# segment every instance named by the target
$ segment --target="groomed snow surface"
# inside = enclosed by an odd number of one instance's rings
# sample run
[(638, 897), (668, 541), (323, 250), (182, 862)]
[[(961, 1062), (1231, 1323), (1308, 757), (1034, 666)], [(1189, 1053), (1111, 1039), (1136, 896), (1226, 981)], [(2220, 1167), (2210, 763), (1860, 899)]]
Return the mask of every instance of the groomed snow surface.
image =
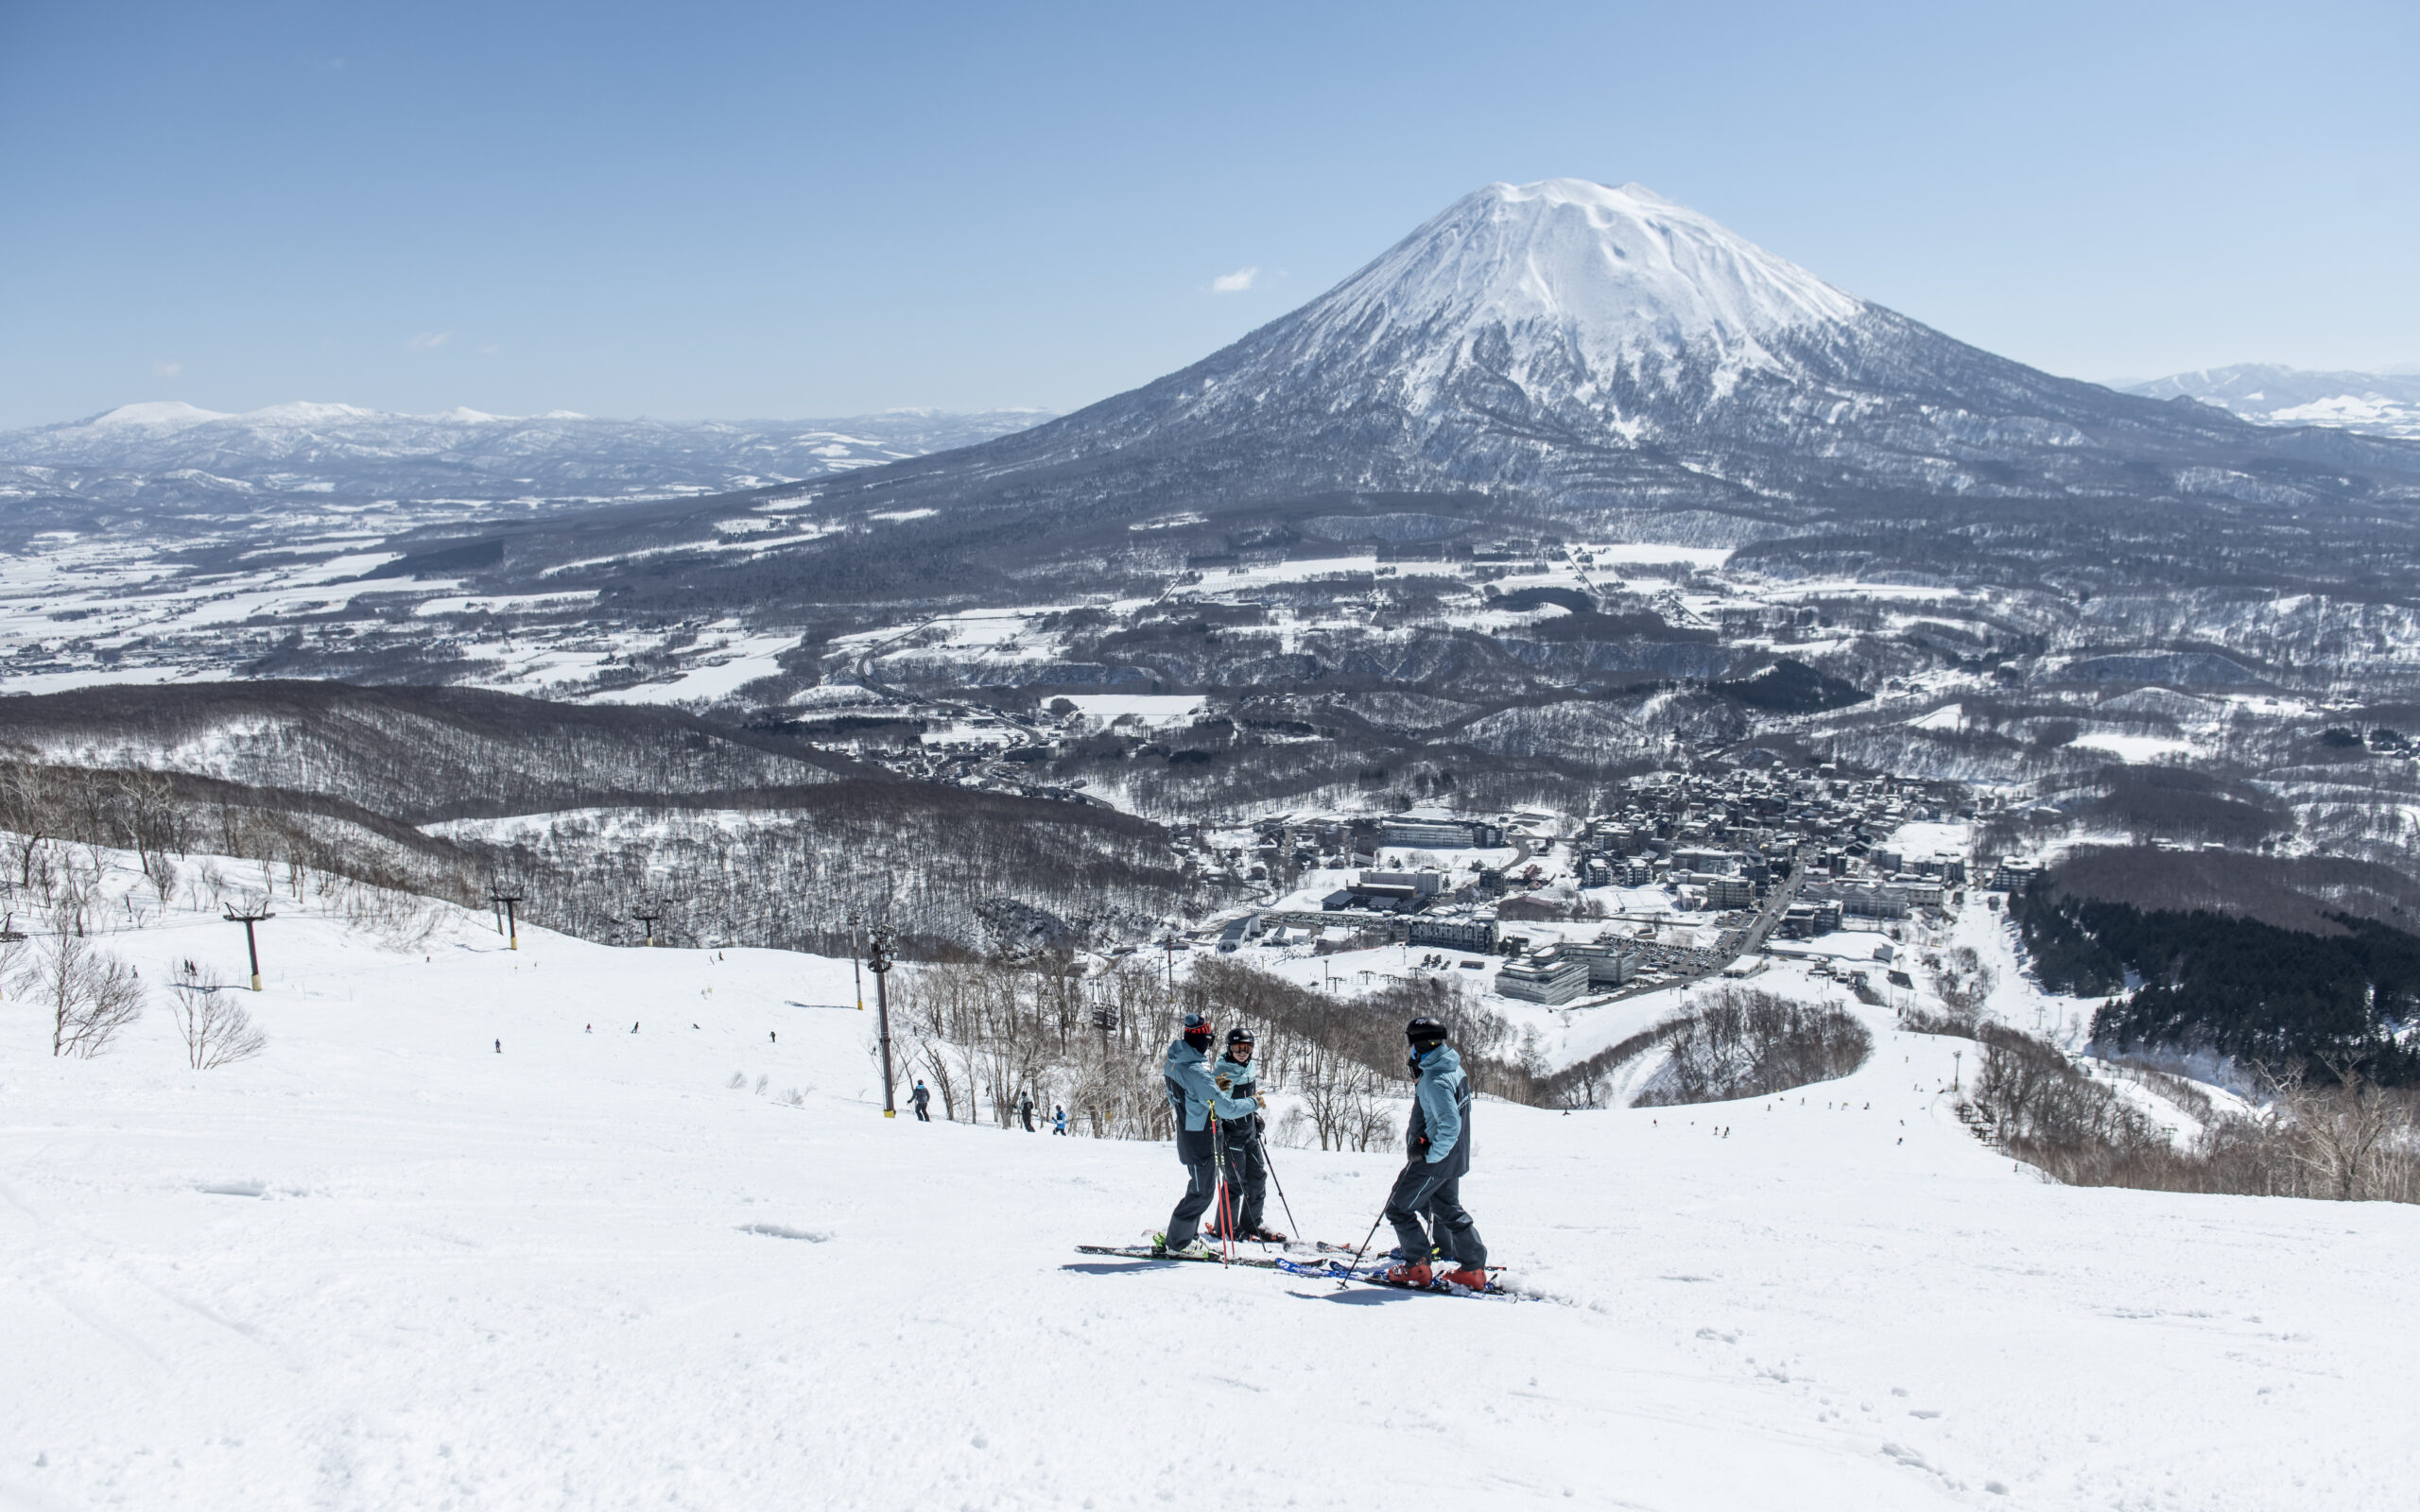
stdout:
[[(1483, 1103), (1465, 1197), (1521, 1302), (1461, 1301), (1216, 1268), (1080, 1257), (1077, 1243), (1127, 1243), (1165, 1219), (1181, 1174), (1169, 1148), (884, 1118), (846, 964), (772, 953), (613, 950), (527, 929), (514, 954), (475, 915), (403, 953), (285, 896), (262, 932), (268, 990), (247, 1000), (272, 1040), (260, 1060), (190, 1072), (161, 1007), (99, 1061), (52, 1061), (36, 1007), (13, 999), (0, 1017), (0, 1504), (26, 1508), (1142, 1507), (2158, 1508), (2404, 1507), (2420, 1470), (2408, 1414), (2420, 1215), (2410, 1209), (2058, 1189), (2011, 1168), (1958, 1126), (1942, 1093), (1962, 1041), (1898, 1035), (1877, 1015), (1876, 1059), (1852, 1079), (1749, 1104), (1570, 1115)], [(1313, 1236), (1358, 1241), (1395, 1165), (1392, 1157), (1281, 1150), (1278, 1174)], [(186, 955), (240, 972), (240, 932), (207, 913), (105, 937), (152, 982)]]

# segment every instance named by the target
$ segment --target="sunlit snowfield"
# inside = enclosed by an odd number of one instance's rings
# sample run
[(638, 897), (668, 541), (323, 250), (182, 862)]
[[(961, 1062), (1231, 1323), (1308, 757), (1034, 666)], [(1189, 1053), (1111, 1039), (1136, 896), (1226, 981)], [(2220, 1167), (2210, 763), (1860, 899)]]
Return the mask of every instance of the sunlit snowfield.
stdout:
[[(1019, 1507), (1445, 1505), (1693, 1508), (2399, 1508), (2420, 1473), (2407, 1395), (2420, 1307), (2414, 1210), (2049, 1188), (1977, 1143), (1940, 1095), (1962, 1040), (1899, 1035), (1876, 1013), (1875, 1060), (1852, 1079), (1752, 1104), (1566, 1115), (1483, 1103), (1466, 1197), (1519, 1302), (1415, 1297), (1261, 1272), (1092, 1260), (1074, 1245), (1130, 1242), (1163, 1221), (1180, 1182), (1169, 1148), (885, 1119), (847, 964), (769, 953), (613, 950), (526, 930), (517, 954), (470, 916), (404, 954), (286, 897), (262, 934), (268, 991), (251, 1001), (272, 1043), (256, 1062), (193, 1073), (160, 1008), (102, 1060), (52, 1061), (36, 1007), (13, 999), (0, 1018), (0, 1503), (35, 1508)], [(1313, 1237), (1357, 1242), (1382, 1195), (1392, 1158), (1280, 1150), (1278, 1170), (1295, 1215)], [(177, 914), (103, 940), (156, 979), (187, 954), (239, 974), (241, 933), (211, 915)]]

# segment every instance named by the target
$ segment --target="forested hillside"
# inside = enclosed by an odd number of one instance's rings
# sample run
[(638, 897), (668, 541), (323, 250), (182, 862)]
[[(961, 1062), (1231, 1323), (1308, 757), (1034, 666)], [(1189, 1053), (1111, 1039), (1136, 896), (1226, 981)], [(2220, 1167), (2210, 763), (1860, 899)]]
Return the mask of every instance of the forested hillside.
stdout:
[(911, 956), (1132, 939), (1205, 904), (1159, 825), (1102, 807), (902, 780), (779, 735), (725, 729), (668, 709), (561, 705), (475, 690), (269, 683), (105, 690), (0, 703), (0, 827), (30, 836), (127, 848), (155, 858), (172, 890), (176, 853), (198, 849), (259, 861), (271, 876), (320, 871), (477, 905), (498, 884), (523, 894), (522, 917), (595, 940), (643, 938), (648, 912), (659, 939), (842, 950), (852, 918), (893, 926)]
[(2110, 999), (2092, 1020), (2093, 1040), (2108, 1054), (2145, 1048), (2212, 1051), (2281, 1075), (2355, 1066), (2371, 1081), (2400, 1085), (2420, 1077), (2420, 937), (2371, 919), (2338, 914), (2334, 936), (2284, 928), (2255, 919), (2207, 910), (2144, 909), (2126, 903), (2061, 893), (2047, 883), (2010, 899), (2043, 986), (2053, 992)]

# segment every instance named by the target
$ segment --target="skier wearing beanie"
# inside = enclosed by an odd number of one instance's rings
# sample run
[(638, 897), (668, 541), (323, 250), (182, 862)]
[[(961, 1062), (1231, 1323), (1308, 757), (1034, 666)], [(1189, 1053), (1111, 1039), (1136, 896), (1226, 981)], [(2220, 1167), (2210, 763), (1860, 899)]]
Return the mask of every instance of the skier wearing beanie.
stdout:
[(1212, 1119), (1240, 1118), (1256, 1110), (1257, 1101), (1232, 1097), (1219, 1090), (1206, 1062), (1216, 1030), (1204, 1015), (1186, 1014), (1181, 1035), (1169, 1047), (1164, 1068), (1165, 1090), (1176, 1123), (1178, 1156), (1187, 1172), (1187, 1189), (1172, 1212), (1167, 1232), (1153, 1236), (1154, 1247), (1165, 1252), (1208, 1253), (1199, 1239), (1199, 1221), (1215, 1197), (1218, 1177)]
[(1469, 1214), (1459, 1202), (1459, 1180), (1469, 1171), (1471, 1091), (1456, 1052), (1447, 1045), (1443, 1025), (1425, 1017), (1413, 1020), (1406, 1030), (1417, 1086), (1408, 1126), (1408, 1161), (1392, 1189), (1383, 1215), (1397, 1234), (1402, 1261), (1382, 1276), (1395, 1284), (1425, 1286), (1436, 1280), (1428, 1261), (1433, 1247), (1446, 1252), (1453, 1263), (1442, 1279), (1450, 1284), (1483, 1291), (1487, 1285), (1485, 1247)]
[(1254, 1101), (1256, 1110), (1238, 1118), (1220, 1114), (1219, 1140), (1226, 1166), (1224, 1175), (1234, 1207), (1235, 1238), (1281, 1244), (1286, 1236), (1264, 1228), (1263, 1217), (1269, 1165), (1260, 1143), (1263, 1120), (1257, 1109), (1256, 1072), (1251, 1064), (1255, 1046), (1250, 1032), (1239, 1027), (1228, 1032), (1225, 1054), (1212, 1066), (1213, 1080), (1223, 1093)]

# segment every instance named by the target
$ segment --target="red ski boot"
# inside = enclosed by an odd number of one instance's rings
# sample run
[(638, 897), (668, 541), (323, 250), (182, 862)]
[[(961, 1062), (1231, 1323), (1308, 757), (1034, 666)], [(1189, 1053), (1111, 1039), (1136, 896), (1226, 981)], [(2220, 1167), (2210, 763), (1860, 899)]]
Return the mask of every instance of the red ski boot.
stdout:
[(1490, 1281), (1485, 1270), (1474, 1267), (1448, 1271), (1441, 1278), (1446, 1284), (1474, 1292), (1485, 1292), (1489, 1287)]
[(1389, 1284), (1415, 1287), (1426, 1287), (1432, 1284), (1433, 1278), (1430, 1266), (1426, 1262), (1399, 1263), (1381, 1273), (1377, 1279)]

